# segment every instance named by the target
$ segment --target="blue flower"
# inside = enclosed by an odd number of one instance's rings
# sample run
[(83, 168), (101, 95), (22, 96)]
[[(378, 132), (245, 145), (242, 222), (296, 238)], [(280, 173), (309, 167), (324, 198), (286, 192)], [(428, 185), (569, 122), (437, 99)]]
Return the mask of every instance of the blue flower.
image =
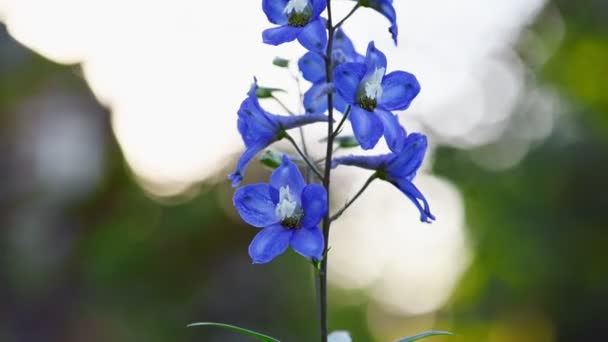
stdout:
[(287, 156), (283, 156), (282, 164), (272, 173), (269, 184), (262, 183), (244, 186), (236, 191), (233, 200), (234, 205), (244, 221), (253, 226), (262, 229), (254, 238), (249, 247), (249, 253), (254, 263), (265, 263), (269, 262), (282, 253), (290, 246), (298, 253), (307, 258), (321, 261), (324, 249), (324, 239), (318, 224), (326, 214), (328, 209), (327, 192), (323, 186), (316, 184), (306, 184), (298, 168)]
[[(327, 100), (325, 95), (330, 91), (335, 90), (326, 83), (326, 64), (323, 56), (314, 52), (308, 52), (298, 60), (298, 66), (305, 79), (313, 84), (311, 88), (304, 94), (304, 106), (307, 113), (324, 113), (327, 109)], [(363, 62), (365, 57), (357, 53), (350, 38), (344, 33), (342, 29), (338, 29), (334, 34), (334, 42), (332, 52), (332, 71), (337, 66), (344, 63), (353, 62)], [(343, 113), (345, 112), (348, 105), (337, 92), (334, 96), (334, 108)]]
[(375, 47), (374, 42), (370, 42), (367, 51), (364, 63), (345, 63), (338, 66), (334, 72), (334, 84), (337, 91), (347, 103), (352, 106), (349, 117), (351, 122), (354, 134), (363, 149), (371, 149), (376, 145), (381, 136), (384, 136), (390, 149), (395, 152), (399, 151), (403, 145), (405, 137), (405, 131), (400, 125), (397, 117), (390, 111), (397, 110), (404, 110), (408, 108), (411, 102), (420, 92), (420, 86), (415, 76), (403, 71), (396, 71), (386, 74), (387, 61), (385, 55)]
[(242, 180), (246, 167), (254, 156), (272, 143), (285, 137), (285, 131), (289, 129), (302, 126), (310, 123), (328, 121), (327, 115), (313, 114), (289, 116), (283, 116), (272, 114), (262, 109), (256, 95), (257, 87), (257, 80), (254, 79), (254, 84), (248, 94), (248, 96), (242, 103), (238, 112), (238, 120), (237, 122), (238, 130), (246, 147), (245, 151), (239, 159), (235, 172), (229, 176), (234, 187), (238, 186)]
[(404, 193), (416, 206), (419, 210), (421, 215), (421, 221), (429, 223), (436, 218), (430, 211), (429, 204), (425, 198), (412, 182), (424, 158), (427, 147), (427, 140), (426, 136), (418, 133), (411, 133), (405, 140), (403, 148), (397, 153), (392, 153), (375, 156), (351, 156), (339, 157), (332, 160), (332, 167), (336, 167), (339, 165), (345, 165), (356, 166), (377, 171), (378, 177), (391, 183)]
[(398, 32), (398, 28), (396, 20), (396, 12), (393, 6), (393, 0), (358, 0), (359, 5), (364, 7), (368, 7), (373, 9), (377, 11), (384, 16), (390, 21), (391, 25), (389, 28), (389, 32), (390, 32), (394, 41), (395, 45), (397, 45)]
[(298, 39), (302, 46), (311, 51), (322, 52), (327, 42), (325, 21), (319, 17), (326, 7), (326, 0), (263, 0), (262, 7), (269, 21), (280, 26), (263, 31), (263, 40), (265, 44), (278, 45)]

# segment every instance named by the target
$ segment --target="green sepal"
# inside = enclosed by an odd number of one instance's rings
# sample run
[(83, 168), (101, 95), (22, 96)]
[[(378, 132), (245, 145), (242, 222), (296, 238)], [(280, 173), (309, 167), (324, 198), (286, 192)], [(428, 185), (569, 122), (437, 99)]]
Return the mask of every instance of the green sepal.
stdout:
[(353, 136), (345, 136), (341, 137), (338, 137), (334, 140), (337, 145), (341, 148), (352, 148), (357, 147), (360, 145), (356, 138)]
[(261, 86), (257, 88), (256, 92), (256, 96), (260, 99), (273, 97), (273, 93), (276, 92), (287, 92), (283, 89), (277, 88), (261, 87)]
[(279, 57), (275, 57), (272, 63), (274, 63), (272, 64), (278, 67), (285, 68), (287, 68), (289, 65), (290, 61), (286, 59)]
[(410, 342), (417, 341), (423, 339), (427, 337), (442, 335), (449, 335), (453, 336), (454, 334), (450, 332), (444, 331), (440, 331), (430, 330), (419, 334), (401, 339), (395, 342)]
[(281, 165), (282, 161), (283, 154), (282, 153), (270, 150), (266, 150), (261, 156), (260, 158), (260, 162), (264, 165), (273, 169), (277, 168)]
[(248, 336), (255, 338), (259, 341), (266, 342), (280, 342), (279, 340), (269, 336), (250, 330), (227, 324), (210, 322), (198, 322), (187, 325), (187, 327), (206, 326), (213, 326), (235, 331), (243, 335)]

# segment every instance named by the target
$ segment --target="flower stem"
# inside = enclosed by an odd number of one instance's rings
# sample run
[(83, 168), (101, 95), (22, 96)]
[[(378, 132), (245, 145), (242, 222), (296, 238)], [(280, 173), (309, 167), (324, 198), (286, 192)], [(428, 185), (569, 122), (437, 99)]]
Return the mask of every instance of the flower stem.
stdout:
[(296, 114), (291, 110), (278, 98), (273, 95), (272, 94), (271, 99), (272, 99), (284, 109), (288, 114), (292, 116)]
[[(321, 342), (327, 342), (328, 331), (327, 306), (327, 268), (329, 235), (331, 220), (328, 212), (324, 217), (322, 226), (325, 245), (324, 254), (319, 274), (319, 285), (318, 289), (319, 301)], [(327, 93), (328, 113), (327, 140), (325, 162), (325, 167), (323, 181), (323, 185), (326, 189), (328, 203), (330, 203), (331, 162), (332, 158), (334, 137), (333, 134), (334, 129), (333, 124), (333, 93)], [(327, 0), (327, 13), (328, 17), (327, 22), (328, 38), (327, 47), (325, 55), (325, 64), (326, 82), (330, 84), (333, 83), (332, 56), (335, 29), (333, 26), (332, 15), (331, 0)]]
[(345, 17), (336, 24), (333, 28), (335, 30), (341, 26), (345, 21), (353, 15), (360, 6), (361, 5), (357, 3)]
[(373, 181), (378, 177), (376, 173), (375, 173), (371, 176), (370, 176), (362, 187), (356, 194), (353, 198), (348, 201), (343, 208), (330, 217), (330, 221), (333, 221), (337, 219), (356, 201)]
[(341, 129), (349, 115), (352, 107), (349, 105), (347, 109), (337, 127), (333, 133), (332, 134), (332, 135), (334, 138), (339, 134)]
[(291, 143), (307, 165), (317, 177), (321, 180), (325, 179), (324, 178), (320, 171), (317, 168), (308, 158), (308, 156), (302, 151), (293, 138), (288, 134), (287, 133), (285, 137), (288, 141), (292, 142)]

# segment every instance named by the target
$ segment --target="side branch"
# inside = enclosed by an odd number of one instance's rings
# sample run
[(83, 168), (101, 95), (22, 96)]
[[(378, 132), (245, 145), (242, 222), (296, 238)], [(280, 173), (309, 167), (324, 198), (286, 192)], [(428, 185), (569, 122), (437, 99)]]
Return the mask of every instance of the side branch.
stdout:
[(332, 215), (330, 219), (332, 222), (337, 219), (356, 201), (362, 194), (373, 181), (378, 177), (376, 173), (375, 173), (370, 176), (362, 187), (356, 194), (353, 198), (346, 203), (344, 207), (334, 214)]
[(302, 158), (313, 173), (322, 181), (324, 181), (324, 177), (314, 164), (309, 160), (307, 156), (300, 148), (295, 141), (291, 136), (287, 134), (285, 137), (294, 147), (298, 153)]
[(335, 138), (340, 132), (340, 131), (349, 115), (352, 107), (349, 105), (347, 109), (337, 127), (335, 130), (332, 134), (332, 138)]
[(359, 4), (356, 4), (346, 16), (336, 24), (333, 28), (334, 30), (338, 28), (348, 19), (353, 15), (360, 6)]

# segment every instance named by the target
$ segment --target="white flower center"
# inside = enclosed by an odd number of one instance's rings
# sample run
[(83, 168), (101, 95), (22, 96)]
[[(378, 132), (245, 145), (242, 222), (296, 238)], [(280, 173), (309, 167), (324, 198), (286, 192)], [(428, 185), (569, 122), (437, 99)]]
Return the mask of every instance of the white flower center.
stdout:
[(280, 220), (284, 220), (293, 216), (295, 212), (297, 207), (297, 203), (294, 198), (290, 191), (289, 186), (285, 186), (280, 188), (279, 193), (279, 201), (275, 208), (275, 212), (277, 216)]
[(382, 96), (383, 89), (381, 84), (383, 77), (385, 73), (385, 68), (380, 68), (375, 70), (373, 74), (366, 80), (365, 85), (365, 96), (373, 100), (378, 99)]
[(284, 10), (284, 13), (288, 15), (292, 13), (295, 10), (296, 13), (302, 13), (304, 10), (308, 5), (309, 0), (289, 0)]

